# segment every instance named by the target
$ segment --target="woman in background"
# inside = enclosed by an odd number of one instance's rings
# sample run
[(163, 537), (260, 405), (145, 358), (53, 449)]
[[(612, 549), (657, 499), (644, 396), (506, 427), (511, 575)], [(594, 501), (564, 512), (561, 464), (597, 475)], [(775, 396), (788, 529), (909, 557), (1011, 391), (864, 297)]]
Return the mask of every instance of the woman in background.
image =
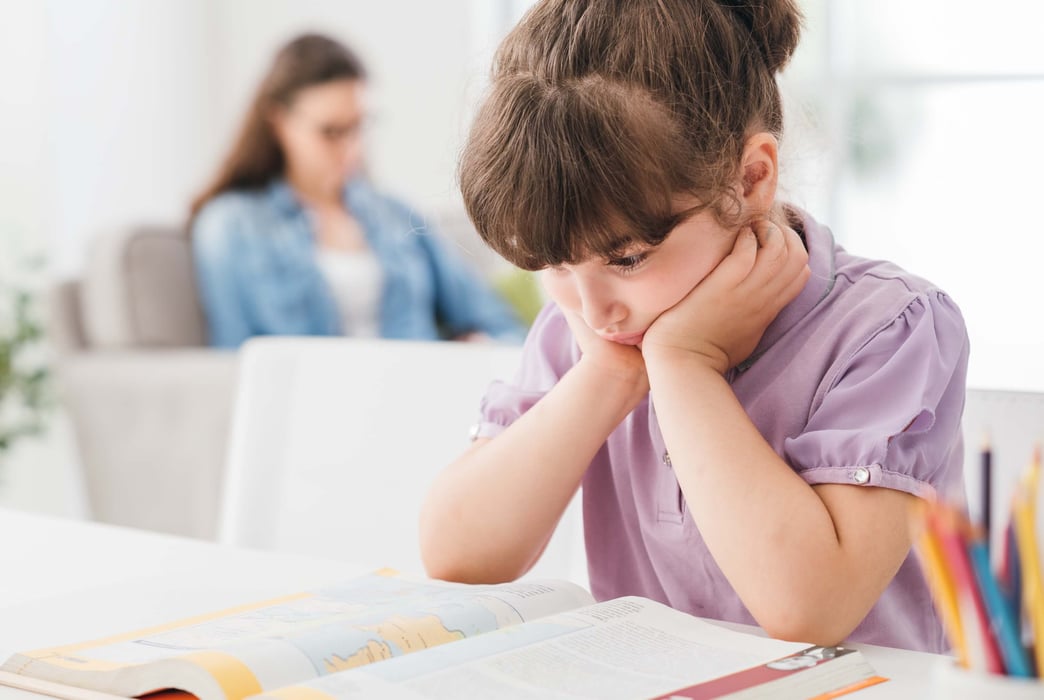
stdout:
[(430, 340), (440, 338), (520, 341), (525, 332), (507, 305), (427, 228), (422, 218), (402, 204), (376, 191), (362, 175), (365, 71), (357, 57), (345, 46), (323, 35), (307, 34), (294, 39), (278, 52), (253, 101), (238, 138), (213, 183), (192, 203), (191, 226), (195, 261), (211, 346), (235, 348), (254, 335), (341, 335)]

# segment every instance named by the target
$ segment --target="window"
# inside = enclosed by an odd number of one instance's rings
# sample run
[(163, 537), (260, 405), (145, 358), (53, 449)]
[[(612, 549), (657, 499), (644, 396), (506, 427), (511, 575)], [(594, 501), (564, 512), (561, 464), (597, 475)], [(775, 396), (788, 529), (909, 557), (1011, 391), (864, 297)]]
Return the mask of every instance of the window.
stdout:
[(813, 212), (832, 227), (840, 242), (856, 254), (889, 259), (945, 288), (963, 310), (972, 344), (969, 384), (999, 388), (1044, 389), (1044, 325), (1036, 321), (1037, 307), (1044, 302), (1044, 286), (1037, 280), (1044, 255), (1044, 222), (1037, 214), (1044, 146), (1038, 131), (1044, 109), (1044, 53), (1039, 48), (1039, 28), (1044, 22), (1044, 4), (1028, 0), (997, 0), (986, 6), (966, 0), (849, 0), (808, 2), (809, 30), (803, 49), (812, 53), (795, 62), (794, 91), (808, 98), (821, 127), (817, 145), (828, 147), (820, 175), (811, 191), (827, 206)]

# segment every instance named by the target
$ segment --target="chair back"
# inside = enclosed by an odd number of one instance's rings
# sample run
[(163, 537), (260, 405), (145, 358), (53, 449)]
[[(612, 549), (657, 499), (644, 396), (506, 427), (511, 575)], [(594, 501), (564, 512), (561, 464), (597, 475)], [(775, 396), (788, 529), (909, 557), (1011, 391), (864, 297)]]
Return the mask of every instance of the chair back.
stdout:
[(191, 240), (182, 229), (174, 226), (154, 226), (142, 225), (99, 236), (92, 240), (79, 289), (80, 321), (86, 344), (92, 348), (110, 350), (198, 347), (206, 344), (206, 325), (197, 290)]
[[(518, 366), (521, 348), (489, 344), (324, 338), (257, 338), (243, 346), (219, 538), (225, 543), (345, 559), (376, 568), (385, 566), (412, 573), (424, 573), (419, 552), (418, 517), (421, 504), (435, 475), (469, 447), (469, 429), (478, 419), (480, 399), (493, 379), (511, 379)], [(587, 584), (578, 499), (573, 500), (544, 556), (528, 577), (560, 577)]]

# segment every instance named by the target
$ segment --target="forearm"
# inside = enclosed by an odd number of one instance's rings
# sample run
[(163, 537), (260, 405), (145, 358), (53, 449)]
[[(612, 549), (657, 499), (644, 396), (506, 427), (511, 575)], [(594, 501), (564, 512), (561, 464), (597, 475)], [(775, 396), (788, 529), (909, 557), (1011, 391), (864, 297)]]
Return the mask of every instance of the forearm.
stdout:
[(847, 584), (853, 577), (846, 575), (853, 553), (844, 550), (828, 508), (814, 489), (804, 482), (764, 440), (721, 375), (695, 357), (673, 352), (670, 357), (646, 358), (653, 400), (671, 461), (695, 523), (720, 568), (757, 621), (774, 636), (793, 637), (814, 635), (802, 641), (837, 642), (861, 620), (880, 591), (857, 591)]
[(535, 563), (580, 483), (586, 469), (611, 432), (645, 395), (644, 383), (594, 372), (581, 360), (543, 398), (498, 437), (473, 448), (442, 472), (433, 484), (421, 513), (421, 552), (430, 576), (473, 582), (490, 582), (516, 579)]

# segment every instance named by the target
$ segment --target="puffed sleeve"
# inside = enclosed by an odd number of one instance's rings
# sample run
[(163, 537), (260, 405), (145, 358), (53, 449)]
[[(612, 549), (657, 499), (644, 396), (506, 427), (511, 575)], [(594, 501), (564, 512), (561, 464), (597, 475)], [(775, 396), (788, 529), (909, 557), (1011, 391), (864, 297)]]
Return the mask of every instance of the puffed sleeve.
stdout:
[(923, 497), (933, 494), (948, 495), (962, 485), (963, 445), (960, 426), (964, 403), (969, 343), (961, 313), (952, 300), (940, 291), (918, 295), (894, 320), (886, 324), (840, 365), (818, 405), (814, 404), (805, 432), (784, 441), (784, 454), (794, 469), (810, 484), (832, 483), (859, 484), (891, 488)]
[(512, 381), (493, 381), (481, 402), (481, 417), (473, 432), (474, 437), (494, 437), (510, 425), (545, 395), (577, 360), (579, 352), (567, 323), (559, 308), (550, 301), (541, 311), (533, 322), (522, 349), (522, 357), (518, 371)]

